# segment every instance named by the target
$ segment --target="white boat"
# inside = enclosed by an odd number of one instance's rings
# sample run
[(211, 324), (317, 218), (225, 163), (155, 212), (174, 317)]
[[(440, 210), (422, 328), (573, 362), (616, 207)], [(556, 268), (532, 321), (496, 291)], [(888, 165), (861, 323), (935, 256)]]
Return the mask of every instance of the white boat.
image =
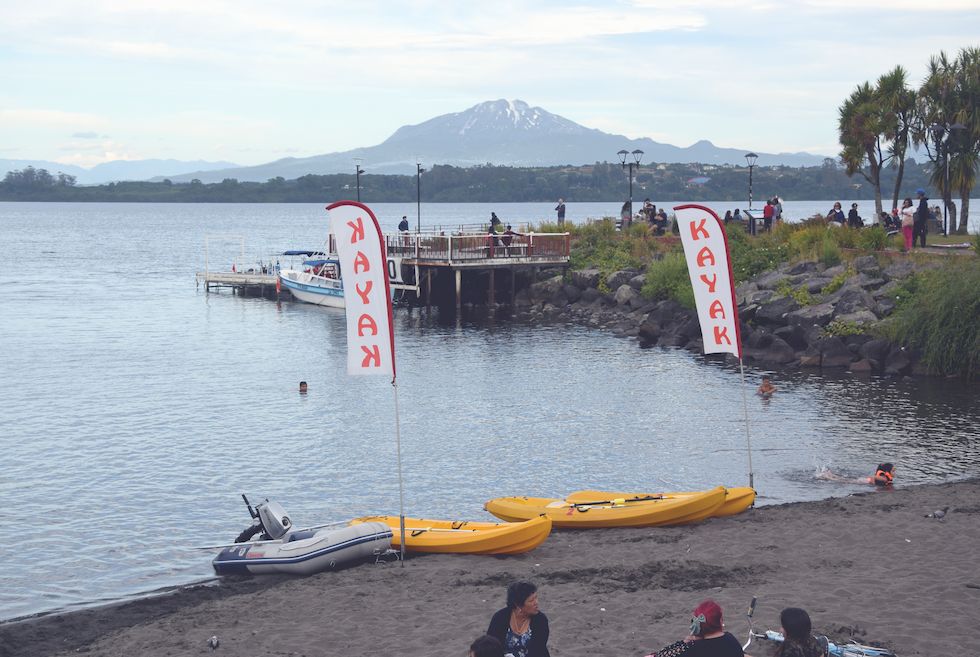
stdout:
[(292, 295), (300, 301), (317, 305), (339, 308), (345, 308), (343, 285), (340, 275), (339, 261), (335, 258), (324, 258), (303, 261), (303, 269), (283, 269), (278, 273), (281, 287), (289, 290)]
[[(281, 573), (307, 575), (376, 558), (391, 549), (392, 529), (383, 522), (371, 522), (350, 526), (324, 526), (296, 529), (280, 504), (266, 500), (254, 507), (244, 498), (255, 523), (240, 534), (235, 544), (225, 546), (211, 563), (217, 575)], [(260, 539), (253, 541), (248, 539), (260, 533)]]

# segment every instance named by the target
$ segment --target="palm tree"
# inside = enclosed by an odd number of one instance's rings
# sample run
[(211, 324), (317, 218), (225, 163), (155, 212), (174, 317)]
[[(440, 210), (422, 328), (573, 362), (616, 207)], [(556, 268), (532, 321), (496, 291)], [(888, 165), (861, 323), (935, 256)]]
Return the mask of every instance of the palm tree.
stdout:
[(907, 73), (903, 67), (897, 66), (893, 70), (879, 78), (876, 90), (884, 111), (887, 124), (884, 137), (889, 141), (888, 152), (892, 167), (898, 167), (892, 198), (892, 207), (898, 207), (907, 151), (910, 141), (911, 132), (916, 119), (916, 93), (907, 86)]
[[(880, 178), (883, 163), (890, 157), (884, 154), (882, 146), (888, 124), (876, 91), (869, 83), (865, 82), (857, 87), (839, 108), (839, 141), (843, 148), (840, 155), (848, 176), (860, 173), (874, 188), (876, 211), (875, 218), (880, 217), (882, 211)], [(863, 169), (866, 162), (869, 170)]]

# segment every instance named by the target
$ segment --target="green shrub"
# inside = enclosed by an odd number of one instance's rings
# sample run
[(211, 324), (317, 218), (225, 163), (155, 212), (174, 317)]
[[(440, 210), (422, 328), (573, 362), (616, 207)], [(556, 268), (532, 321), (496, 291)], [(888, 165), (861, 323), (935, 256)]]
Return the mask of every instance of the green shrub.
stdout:
[(787, 296), (792, 298), (801, 306), (808, 306), (813, 303), (813, 299), (807, 288), (801, 286), (796, 288), (791, 287), (787, 280), (785, 279), (779, 282), (777, 289), (777, 293), (782, 296)]
[(980, 255), (980, 233), (978, 233), (974, 235), (974, 250), (976, 251), (977, 255)]
[(687, 263), (683, 253), (672, 253), (667, 255), (662, 259), (651, 263), (646, 272), (646, 279), (640, 293), (645, 297), (652, 300), (673, 299), (685, 307), (694, 308), (695, 304), (693, 289), (691, 283)]
[(607, 218), (593, 223), (571, 227), (572, 241), (570, 260), (570, 267), (575, 270), (597, 267), (604, 275), (623, 269), (640, 269), (652, 259), (653, 255), (664, 248), (662, 241), (653, 237), (646, 225), (633, 225), (626, 231), (617, 231), (613, 219)]
[(841, 262), (841, 249), (833, 238), (828, 235), (823, 239), (820, 248), (819, 261), (828, 267), (835, 266)]
[(866, 332), (866, 329), (856, 324), (836, 319), (828, 324), (823, 330), (824, 336), (833, 336), (840, 337), (852, 335), (860, 335)]
[(833, 277), (821, 290), (821, 294), (824, 295), (832, 294), (841, 288), (849, 278), (855, 274), (854, 270), (850, 266), (842, 272)]
[(787, 246), (774, 235), (766, 235), (755, 237), (748, 236), (741, 226), (730, 225), (727, 229), (728, 242), (732, 263), (733, 274), (736, 284), (743, 282), (763, 272), (771, 270), (789, 259), (789, 252)]
[(878, 251), (884, 249), (888, 241), (888, 236), (884, 228), (878, 224), (861, 230), (858, 237), (858, 247), (862, 249)]
[(980, 375), (980, 324), (977, 320), (980, 315), (980, 260), (958, 258), (939, 269), (920, 273), (907, 283), (903, 291), (909, 297), (898, 300), (898, 305), (891, 321), (884, 323), (880, 330), (885, 337), (913, 348), (921, 354), (922, 361), (932, 373), (974, 378)]

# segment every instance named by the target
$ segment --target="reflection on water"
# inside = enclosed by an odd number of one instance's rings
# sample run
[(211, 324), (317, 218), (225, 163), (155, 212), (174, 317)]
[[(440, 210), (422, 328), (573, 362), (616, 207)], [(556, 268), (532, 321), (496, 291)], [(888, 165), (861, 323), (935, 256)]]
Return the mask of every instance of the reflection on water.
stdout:
[[(344, 315), (331, 309), (205, 293), (193, 285), (205, 233), (288, 234), (294, 229), (314, 235), (321, 217), (306, 206), (169, 206), (0, 204), (0, 316), (0, 340), (5, 352), (0, 398), (0, 447), (4, 456), (0, 485), (5, 525), (19, 538), (0, 547), (0, 618), (108, 599), (208, 577), (212, 553), (190, 547), (231, 540), (250, 521), (238, 493), (276, 498), (299, 523), (327, 522), (364, 514), (397, 513), (393, 389), (388, 380), (345, 375)], [(739, 373), (683, 351), (638, 348), (635, 342), (572, 324), (531, 325), (496, 317), (447, 317), (401, 308), (395, 316), (407, 514), (485, 519), (482, 503), (494, 496), (517, 494), (556, 496), (581, 488), (672, 490), (747, 483), (745, 422)], [(747, 398), (756, 485), (765, 503), (818, 498), (860, 490), (860, 486), (815, 481), (821, 465), (864, 475), (883, 459), (897, 463), (899, 486), (980, 473), (974, 388), (946, 379), (904, 380), (778, 372), (774, 399)], [(748, 384), (753, 390), (763, 372), (748, 371)], [(309, 394), (297, 394), (299, 380), (309, 381)], [(39, 266), (19, 266), (27, 252)]]

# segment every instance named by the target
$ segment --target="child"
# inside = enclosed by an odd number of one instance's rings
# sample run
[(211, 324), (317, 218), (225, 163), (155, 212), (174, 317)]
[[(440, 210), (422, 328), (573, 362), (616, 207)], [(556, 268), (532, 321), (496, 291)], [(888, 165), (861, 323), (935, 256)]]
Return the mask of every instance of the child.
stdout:
[(895, 468), (892, 463), (882, 463), (877, 466), (875, 475), (870, 477), (852, 478), (844, 477), (835, 473), (828, 469), (821, 470), (816, 476), (818, 479), (846, 483), (853, 483), (873, 485), (879, 487), (890, 487), (893, 483)]

